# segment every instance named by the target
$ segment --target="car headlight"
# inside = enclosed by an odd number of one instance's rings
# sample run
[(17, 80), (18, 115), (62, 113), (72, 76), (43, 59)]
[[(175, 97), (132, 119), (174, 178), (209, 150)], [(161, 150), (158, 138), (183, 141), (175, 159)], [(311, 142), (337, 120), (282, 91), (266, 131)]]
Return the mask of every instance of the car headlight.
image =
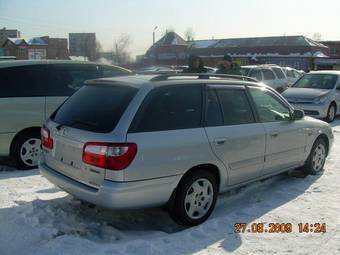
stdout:
[(313, 102), (315, 104), (321, 104), (327, 101), (328, 99), (328, 95), (323, 95), (325, 96), (321, 96), (314, 99)]

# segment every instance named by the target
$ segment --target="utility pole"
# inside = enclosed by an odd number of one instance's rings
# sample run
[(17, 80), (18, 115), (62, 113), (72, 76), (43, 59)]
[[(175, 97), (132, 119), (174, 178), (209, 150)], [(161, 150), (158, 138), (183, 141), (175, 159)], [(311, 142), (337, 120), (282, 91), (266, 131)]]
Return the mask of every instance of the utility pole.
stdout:
[(153, 30), (153, 46), (155, 43), (155, 31), (157, 30), (158, 26), (155, 26)]

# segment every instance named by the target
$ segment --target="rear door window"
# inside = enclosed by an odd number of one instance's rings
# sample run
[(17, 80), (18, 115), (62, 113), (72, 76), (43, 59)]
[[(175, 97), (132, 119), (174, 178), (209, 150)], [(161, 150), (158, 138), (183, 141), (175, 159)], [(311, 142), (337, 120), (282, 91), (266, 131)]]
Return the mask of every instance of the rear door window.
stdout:
[(262, 81), (262, 75), (260, 70), (256, 69), (252, 69), (249, 73), (249, 77), (255, 78), (256, 80), (261, 81)]
[(46, 96), (47, 90), (47, 75), (46, 75), (48, 67), (47, 65), (28, 65), (26, 66), (3, 68), (0, 69), (0, 78), (1, 82), (0, 87), (0, 98), (9, 97), (39, 97)]
[(106, 133), (110, 132), (114, 129), (128, 105), (138, 90), (135, 88), (127, 86), (116, 86), (102, 84), (104, 85), (88, 85), (83, 87), (73, 95), (52, 115), (51, 119), (59, 124), (85, 130), (102, 133)]
[(100, 74), (99, 65), (81, 64), (55, 64), (49, 73), (49, 81), (48, 96), (70, 96), (76, 91), (83, 86), (85, 81), (91, 79), (99, 78), (101, 76)]
[(281, 68), (273, 67), (272, 69), (275, 73), (279, 80), (280, 79), (284, 79), (286, 78)]
[(220, 101), (223, 115), (224, 125), (238, 125), (243, 124), (254, 123), (255, 119), (250, 105), (245, 91), (244, 89), (231, 89), (218, 89), (217, 92), (219, 100)]
[(272, 71), (268, 69), (263, 69), (262, 71), (264, 79), (265, 80), (275, 80), (276, 77), (275, 76), (273, 72), (274, 71)]
[(223, 120), (222, 110), (217, 96), (216, 90), (212, 88), (211, 88), (207, 90), (207, 94), (206, 107), (207, 107), (206, 114), (206, 126), (219, 126), (223, 125), (224, 121)]
[(144, 132), (182, 129), (197, 128), (201, 126), (202, 114), (202, 85), (180, 86), (171, 86), (156, 88), (146, 98), (134, 119), (129, 132)]
[(113, 66), (108, 66), (105, 65), (101, 66), (102, 73), (102, 77), (112, 77), (120, 75), (124, 75), (133, 74), (130, 71), (122, 68)]

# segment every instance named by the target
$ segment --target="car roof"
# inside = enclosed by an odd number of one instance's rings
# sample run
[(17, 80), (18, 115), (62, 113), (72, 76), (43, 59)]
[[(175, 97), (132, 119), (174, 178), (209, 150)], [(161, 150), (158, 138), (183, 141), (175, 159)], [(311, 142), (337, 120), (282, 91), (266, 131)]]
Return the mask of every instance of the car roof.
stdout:
[[(18, 66), (37, 65), (59, 64), (72, 64), (91, 65), (97, 65), (114, 66), (112, 65), (105, 64), (99, 63), (83, 61), (65, 60), (10, 60), (8, 61), (0, 61), (0, 68), (14, 67)], [(113, 66), (127, 71), (131, 71), (130, 70), (122, 68), (123, 67)]]
[[(114, 85), (118, 84), (131, 86), (133, 87), (140, 88), (144, 86), (155, 86), (153, 87), (163, 86), (167, 85), (167, 86), (183, 84), (209, 84), (213, 85), (217, 84), (230, 85), (245, 85), (256, 86), (260, 87), (265, 85), (264, 84), (257, 82), (253, 79), (248, 77), (240, 76), (233, 76), (234, 78), (218, 78), (211, 79), (210, 77), (214, 77), (219, 75), (207, 74), (192, 74), (188, 75), (184, 74), (173, 74), (158, 75), (152, 74), (139, 74), (119, 76), (107, 78), (102, 78), (90, 80), (86, 82), (86, 84), (93, 85), (101, 84)], [(242, 78), (250, 80), (242, 80)], [(208, 77), (210, 78), (205, 78), (205, 76)]]
[(306, 74), (331, 74), (340, 75), (340, 71), (332, 70), (323, 70), (319, 71), (312, 71)]

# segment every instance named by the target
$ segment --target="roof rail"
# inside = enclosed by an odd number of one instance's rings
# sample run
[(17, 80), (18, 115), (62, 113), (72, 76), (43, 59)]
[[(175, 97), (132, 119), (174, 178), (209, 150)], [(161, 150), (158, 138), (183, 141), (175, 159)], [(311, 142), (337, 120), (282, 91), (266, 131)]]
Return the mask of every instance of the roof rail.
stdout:
[(154, 81), (152, 82), (160, 81), (165, 81), (172, 77), (197, 77), (197, 79), (208, 79), (212, 78), (231, 79), (240, 80), (254, 82), (258, 82), (256, 79), (245, 76), (237, 75), (216, 74), (202, 73), (187, 73), (189, 74), (181, 73), (176, 73), (174, 74), (161, 74), (154, 77), (149, 81)]

